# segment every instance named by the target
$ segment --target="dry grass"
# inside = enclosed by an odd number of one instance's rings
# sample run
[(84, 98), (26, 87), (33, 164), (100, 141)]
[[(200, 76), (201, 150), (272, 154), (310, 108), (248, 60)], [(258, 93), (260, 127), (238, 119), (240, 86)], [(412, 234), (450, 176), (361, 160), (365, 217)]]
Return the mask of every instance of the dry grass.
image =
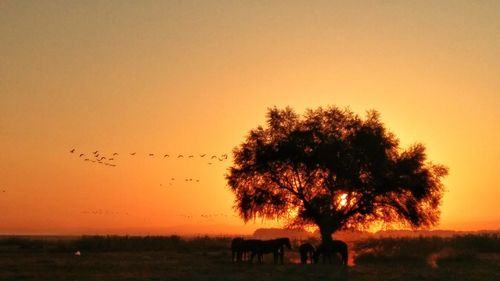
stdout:
[[(359, 263), (346, 269), (337, 265), (302, 265), (289, 263), (297, 258), (294, 252), (287, 253), (288, 263), (284, 265), (273, 265), (270, 256), (265, 260), (265, 264), (232, 264), (229, 249), (229, 239), (218, 239), (203, 238), (209, 240), (196, 240), (177, 242), (190, 250), (186, 251), (170, 245), (161, 250), (140, 250), (136, 244), (126, 251), (111, 250), (107, 251), (96, 250), (88, 244), (89, 250), (82, 250), (82, 256), (74, 256), (71, 248), (76, 244), (66, 241), (65, 247), (40, 247), (40, 242), (37, 249), (30, 249), (28, 243), (24, 243), (24, 248), (0, 243), (0, 280), (107, 280), (224, 280), (285, 280), (289, 281), (318, 280), (500, 280), (500, 257), (498, 252), (480, 252), (471, 259), (466, 257), (441, 259), (436, 266), (418, 260), (406, 259), (359, 260)], [(114, 237), (113, 247), (120, 245)], [(403, 243), (400, 248), (406, 247)]]

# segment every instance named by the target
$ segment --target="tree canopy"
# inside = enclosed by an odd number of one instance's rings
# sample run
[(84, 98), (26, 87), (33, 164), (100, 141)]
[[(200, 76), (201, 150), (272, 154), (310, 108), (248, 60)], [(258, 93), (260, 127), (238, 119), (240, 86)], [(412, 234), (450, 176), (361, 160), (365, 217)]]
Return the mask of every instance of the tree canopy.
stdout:
[(259, 126), (250, 131), (243, 143), (234, 149), (234, 163), (226, 177), (229, 186), (236, 196), (235, 207), (245, 221), (258, 217), (271, 219), (287, 217), (289, 227), (312, 225), (318, 226), (323, 240), (331, 240), (331, 235), (338, 230), (364, 228), (375, 222), (396, 223), (415, 228), (435, 225), (439, 218), (439, 207), (444, 189), (441, 179), (449, 172), (445, 166), (427, 161), (424, 145), (417, 143), (405, 149), (401, 148), (398, 139), (386, 129), (376, 111), (367, 111), (365, 119), (349, 110), (333, 107), (309, 109), (301, 116), (289, 107), (284, 109), (272, 108), (268, 110), (266, 127)]

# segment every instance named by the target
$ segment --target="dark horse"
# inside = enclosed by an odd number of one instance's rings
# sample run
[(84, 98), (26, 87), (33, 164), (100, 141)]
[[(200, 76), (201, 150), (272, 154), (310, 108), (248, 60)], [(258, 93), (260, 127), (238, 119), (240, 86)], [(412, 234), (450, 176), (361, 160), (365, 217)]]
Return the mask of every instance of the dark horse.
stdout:
[(330, 264), (332, 263), (332, 255), (336, 255), (337, 253), (341, 255), (341, 261), (343, 265), (347, 265), (348, 261), (348, 248), (347, 244), (343, 241), (339, 240), (332, 240), (331, 242), (325, 243), (320, 244), (317, 248), (314, 257), (314, 263), (318, 263), (320, 254), (321, 255), (323, 255), (323, 263), (325, 263), (326, 259), (328, 259)]
[(273, 253), (274, 259), (274, 263), (277, 264), (278, 262), (282, 264), (284, 263), (284, 257), (285, 245), (290, 251), (291, 245), (289, 238), (277, 238), (279, 239), (265, 240), (246, 240), (247, 244), (246, 246), (249, 247), (251, 252), (250, 263), (252, 263), (254, 256), (257, 256), (258, 262), (262, 264), (263, 256), (264, 254)]
[(234, 238), (231, 243), (232, 257), (232, 261), (235, 262), (239, 262), (243, 261), (248, 260), (250, 254), (253, 248), (253, 245), (259, 241), (254, 239), (246, 240), (242, 238)]
[(244, 260), (245, 254), (246, 253), (243, 249), (244, 243), (246, 241), (242, 238), (234, 238), (231, 243), (232, 257), (232, 261), (234, 262), (238, 262)]
[(304, 243), (306, 244), (302, 244), (299, 246), (299, 250), (301, 262), (303, 264), (307, 264), (308, 262), (312, 264), (313, 263), (313, 259), (315, 254), (315, 250), (314, 246), (309, 243)]

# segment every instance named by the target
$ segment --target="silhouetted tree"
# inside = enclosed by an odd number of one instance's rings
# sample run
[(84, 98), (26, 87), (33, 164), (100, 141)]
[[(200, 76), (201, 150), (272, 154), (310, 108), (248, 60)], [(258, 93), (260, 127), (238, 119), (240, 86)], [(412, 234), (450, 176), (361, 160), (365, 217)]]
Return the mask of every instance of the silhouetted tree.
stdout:
[(302, 117), (288, 107), (284, 109), (271, 108), (267, 114), (267, 126), (251, 130), (243, 143), (234, 150), (234, 163), (226, 177), (231, 190), (236, 194), (235, 207), (245, 222), (256, 217), (269, 218), (288, 217), (288, 227), (315, 225), (319, 228), (323, 242), (331, 241), (333, 232), (344, 229), (363, 228), (374, 222), (395, 223), (416, 228), (434, 225), (439, 219), (439, 206), (444, 188), (440, 179), (448, 173), (446, 167), (426, 161), (425, 147), (421, 144), (416, 144), (404, 150), (400, 148), (398, 139), (384, 127), (377, 111), (368, 111), (364, 120), (348, 109), (331, 107), (308, 110)]

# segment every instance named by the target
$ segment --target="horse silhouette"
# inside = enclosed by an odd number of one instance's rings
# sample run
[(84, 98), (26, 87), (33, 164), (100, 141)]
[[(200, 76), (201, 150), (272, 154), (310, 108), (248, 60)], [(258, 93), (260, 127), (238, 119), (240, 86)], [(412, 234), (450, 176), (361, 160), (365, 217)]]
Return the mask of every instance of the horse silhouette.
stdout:
[(285, 245), (291, 251), (291, 244), (289, 238), (277, 238), (279, 239), (265, 240), (245, 240), (246, 247), (250, 248), (251, 254), (249, 261), (251, 263), (253, 262), (253, 258), (256, 256), (259, 263), (263, 262), (263, 254), (273, 253), (274, 261), (275, 264), (279, 263), (284, 264), (284, 259)]
[(301, 262), (303, 264), (307, 264), (308, 262), (312, 264), (314, 260), (315, 250), (314, 246), (312, 244), (308, 243), (304, 243), (299, 246), (299, 250)]
[(243, 245), (245, 241), (243, 238), (234, 238), (231, 243), (232, 257), (232, 261), (235, 262), (239, 262), (243, 260), (244, 258), (245, 253), (243, 250)]
[(252, 239), (248, 239), (248, 240), (241, 238), (234, 238), (232, 241), (231, 245), (232, 253), (232, 259), (234, 262), (238, 262), (245, 261), (249, 259), (249, 256), (253, 249), (255, 243), (259, 243), (257, 242), (261, 240)]
[(336, 255), (337, 253), (341, 255), (341, 261), (343, 265), (347, 265), (348, 259), (348, 248), (347, 244), (343, 241), (339, 240), (333, 240), (327, 243), (323, 243), (318, 246), (314, 255), (314, 263), (318, 263), (320, 255), (323, 255), (323, 263), (325, 263), (328, 258), (329, 263), (332, 264), (332, 256)]

